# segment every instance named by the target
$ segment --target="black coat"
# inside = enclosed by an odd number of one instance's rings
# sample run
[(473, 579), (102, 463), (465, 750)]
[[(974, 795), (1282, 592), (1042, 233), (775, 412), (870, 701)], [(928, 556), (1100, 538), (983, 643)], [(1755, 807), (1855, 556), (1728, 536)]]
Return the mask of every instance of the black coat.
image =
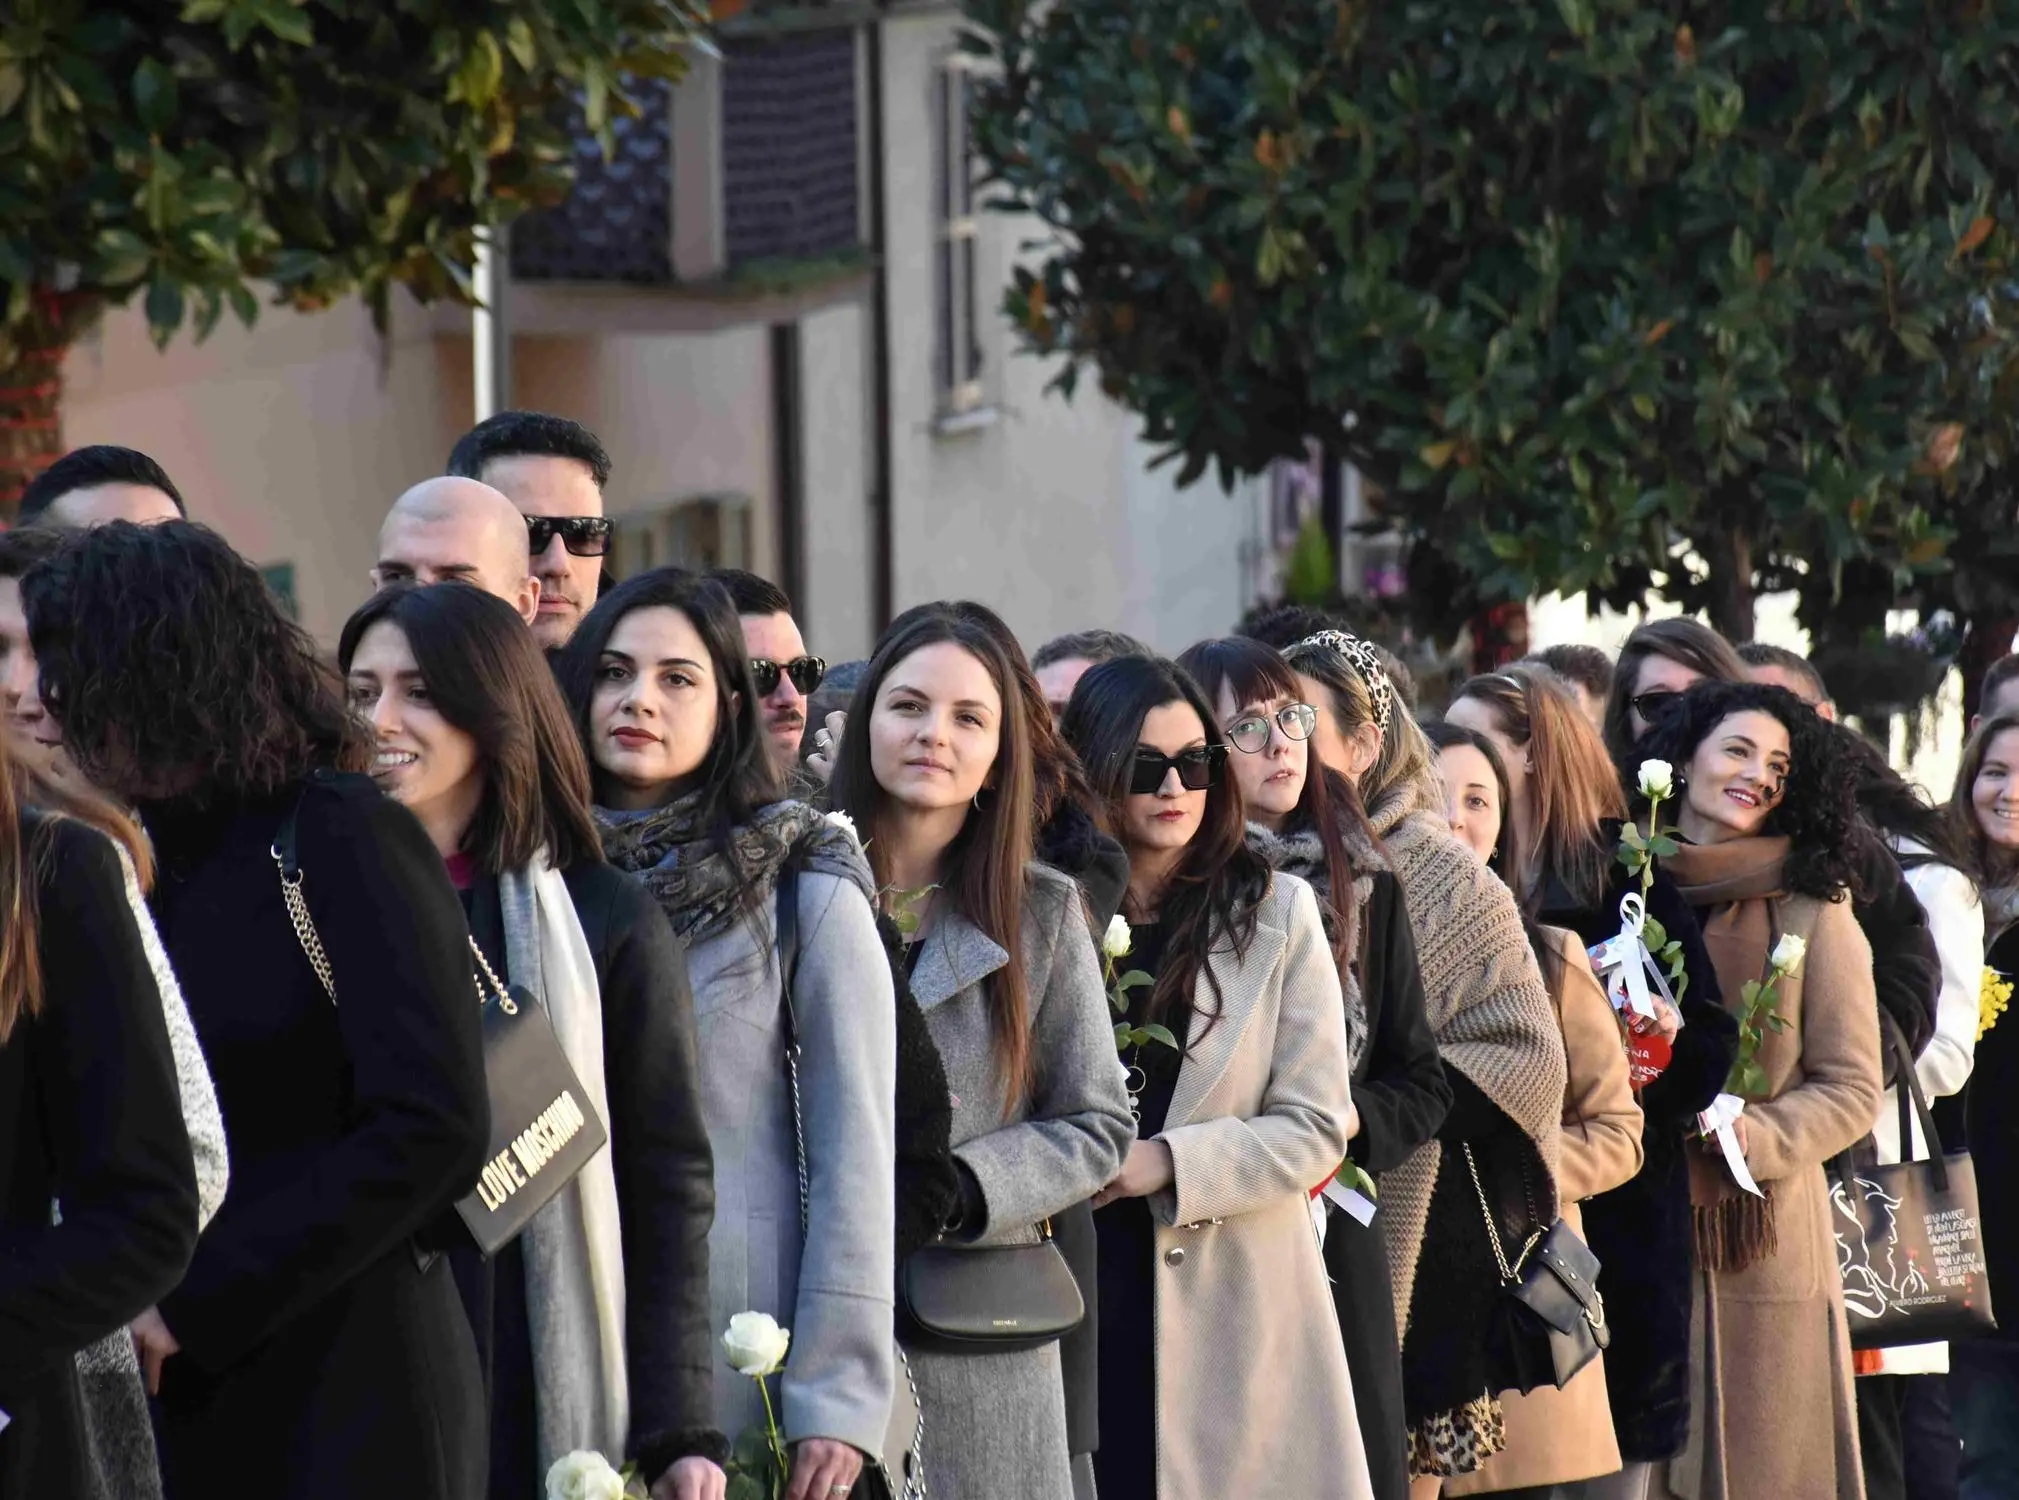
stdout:
[[(1872, 948), (1874, 982), (1880, 1009), (1893, 1018), (1906, 1039), (1910, 1052), (1917, 1058), (1933, 1035), (1941, 982), (1940, 961), (1924, 910), (1907, 883), (1897, 858), (1881, 838), (1862, 829), (1856, 844), (1859, 894), (1854, 898), (1853, 911)], [(1884, 1077), (1890, 1085), (1895, 1071), (1891, 1047), (1884, 1049)]]
[[(658, 903), (641, 884), (605, 863), (580, 863), (562, 872), (594, 963), (601, 1001), (605, 1082), (623, 1246), (631, 1457), (638, 1458), (649, 1484), (672, 1462), (695, 1453), (721, 1458), (725, 1441), (712, 1431), (715, 1332), (709, 1325), (707, 1244), (714, 1211), (713, 1159), (700, 1102), (694, 1011), (685, 955)], [(488, 1263), (467, 1243), (451, 1257), (491, 1392), (491, 1496), (516, 1498), (540, 1492), (530, 1343), (521, 1248), (516, 1241)], [(471, 893), (470, 928), (494, 966), (510, 983), (497, 883), (484, 878)]]
[[(1694, 1282), (1691, 1261), (1692, 1230), (1686, 1153), (1695, 1115), (1721, 1091), (1737, 1051), (1737, 1020), (1723, 1008), (1722, 992), (1695, 914), (1669, 876), (1658, 869), (1646, 901), (1648, 914), (1682, 945), (1688, 984), (1678, 1002), (1684, 1021), (1668, 1068), (1640, 1093), (1644, 1119), (1642, 1172), (1625, 1184), (1588, 1200), (1582, 1210), (1585, 1238), (1602, 1265), (1599, 1281), (1613, 1338), (1605, 1356), (1608, 1392), (1622, 1455), (1628, 1461), (1658, 1461), (1681, 1451), (1689, 1415), (1688, 1344)], [(1558, 884), (1545, 891), (1539, 921), (1575, 931), (1589, 948), (1619, 931), (1619, 900), (1638, 880), (1615, 865), (1604, 897), (1596, 905), (1580, 905)]]
[[(0, 1045), (0, 1407), (12, 1420), (0, 1437), (0, 1496), (60, 1500), (88, 1493), (74, 1356), (158, 1301), (182, 1275), (196, 1243), (198, 1206), (195, 1178), (159, 990), (126, 903), (122, 871), (110, 841), (77, 823), (29, 816), (22, 825), (24, 843), (47, 851), (34, 866), (44, 1004)], [(62, 1223), (52, 1226), (51, 1203), (61, 1199)]]
[(161, 870), (154, 901), (159, 927), (212, 1071), (232, 1155), (230, 1187), (181, 1284), (159, 1307), (183, 1351), (165, 1365), (158, 1427), (165, 1480), (173, 1500), (243, 1493), (252, 1475), (268, 1494), (314, 1500), (393, 1494), (420, 1500), (467, 1500), (481, 1493), (484, 1468), (484, 1401), (471, 1333), (446, 1261), (422, 1265), (412, 1238), (474, 1183), (486, 1150), (489, 1115), (465, 917), (439, 857), (416, 820), (361, 776), (318, 776), (299, 797), (298, 848), (307, 905), (331, 962), (338, 1002), (329, 999), (296, 938), (269, 848), (296, 792), (203, 810), (168, 805), (147, 811)]
[[(2007, 1010), (1976, 1044), (1972, 1074), (1963, 1099), (1969, 1145), (1980, 1193), (1983, 1235), (1993, 1310), (1999, 1321), (1999, 1338), (2009, 1342), (2019, 1339), (2019, 1009)], [(2019, 926), (2007, 928), (1992, 944), (1986, 964), (2009, 978), (2019, 974)]]
[[(1430, 1028), (1414, 937), (1396, 877), (1380, 870), (1361, 914), (1363, 941), (1359, 978), (1368, 1018), (1368, 1039), (1351, 1085), (1361, 1127), (1348, 1148), (1353, 1160), (1372, 1175), (1400, 1164), (1433, 1136), (1450, 1108), (1452, 1092)], [(1391, 1281), (1379, 1224), (1363, 1225), (1341, 1211), (1329, 1215), (1323, 1251), (1353, 1385), (1356, 1407), (1376, 1500), (1402, 1500), (1408, 1493), (1406, 1423)]]

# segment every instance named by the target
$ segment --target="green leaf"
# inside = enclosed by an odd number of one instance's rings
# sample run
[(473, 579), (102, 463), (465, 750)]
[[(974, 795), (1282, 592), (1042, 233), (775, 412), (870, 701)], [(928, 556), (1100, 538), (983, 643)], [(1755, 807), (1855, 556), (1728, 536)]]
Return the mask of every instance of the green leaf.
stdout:
[(1176, 1051), (1179, 1047), (1178, 1039), (1170, 1029), (1161, 1024), (1152, 1023), (1139, 1029), (1143, 1040), (1157, 1042)]
[(110, 228), (101, 232), (93, 243), (93, 256), (90, 272), (94, 280), (107, 287), (120, 288), (136, 283), (146, 275), (153, 259), (153, 252), (141, 238), (130, 230)]
[(313, 44), (313, 33), (310, 21), (304, 9), (300, 8), (304, 0), (266, 0), (261, 12), (261, 20), (276, 37), (299, 46), (307, 47)]
[(507, 22), (506, 45), (514, 59), (525, 72), (532, 73), (537, 71), (539, 62), (537, 44), (531, 28), (523, 16), (514, 15)]
[(253, 292), (243, 282), (235, 282), (226, 288), (226, 295), (234, 313), (245, 327), (252, 328), (258, 319), (259, 307)]
[(1669, 939), (1664, 925), (1657, 919), (1651, 916), (1644, 917), (1642, 929), (1642, 940), (1651, 953), (1659, 954), (1668, 943)]
[(1117, 982), (1117, 987), (1125, 991), (1154, 984), (1154, 976), (1146, 971), (1133, 969), (1124, 973)]
[(1133, 1030), (1128, 1024), (1118, 1024), (1113, 1028), (1116, 1047), (1118, 1051), (1124, 1050), (1133, 1044)]
[(145, 311), (152, 337), (158, 347), (165, 347), (182, 323), (185, 309), (183, 289), (180, 284), (158, 272), (150, 282), (145, 301)]
[(1671, 858), (1679, 852), (1679, 844), (1672, 838), (1664, 834), (1657, 836), (1648, 843), (1648, 851), (1657, 858)]
[(174, 123), (179, 107), (177, 83), (173, 73), (157, 58), (150, 56), (141, 61), (135, 71), (132, 82), (132, 95), (137, 116), (143, 128), (151, 134), (160, 135)]

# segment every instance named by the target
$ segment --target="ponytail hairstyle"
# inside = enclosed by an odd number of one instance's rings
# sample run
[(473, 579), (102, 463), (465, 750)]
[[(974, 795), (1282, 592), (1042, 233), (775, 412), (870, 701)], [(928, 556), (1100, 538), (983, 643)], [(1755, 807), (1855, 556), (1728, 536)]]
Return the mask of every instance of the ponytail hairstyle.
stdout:
[[(1166, 934), (1164, 956), (1146, 1008), (1150, 1021), (1161, 1020), (1194, 995), (1201, 975), (1213, 993), (1214, 1005), (1198, 1037), (1218, 1022), (1222, 999), (1208, 961), (1211, 951), (1230, 947), (1237, 958), (1245, 957), (1257, 926), (1259, 905), (1272, 887), (1270, 865), (1247, 843), (1245, 814), (1238, 786), (1225, 774), (1207, 790), (1203, 819), (1165, 891), (1158, 916)], [(1226, 745), (1215, 714), (1198, 685), (1176, 664), (1160, 658), (1125, 657), (1095, 666), (1079, 681), (1061, 725), (1118, 827), (1145, 719), (1153, 709), (1183, 701), (1197, 712), (1209, 745)]]
[[(1358, 836), (1364, 849), (1378, 844), (1350, 781), (1324, 765), (1314, 750), (1308, 754), (1307, 776), (1297, 805), (1285, 822), (1286, 831), (1316, 833), (1323, 857), (1325, 888), (1316, 892), (1333, 942), (1334, 960), (1343, 972), (1357, 950), (1357, 907), (1352, 892), (1358, 874), (1348, 844), (1348, 829)], [(1237, 637), (1198, 642), (1177, 658), (1177, 665), (1193, 679), (1208, 702), (1216, 704), (1224, 688), (1237, 707), (1281, 698), (1300, 702), (1304, 693), (1296, 675), (1279, 653), (1252, 639)]]
[(1434, 810), (1441, 806), (1429, 744), (1408, 712), (1395, 678), (1377, 647), (1344, 631), (1326, 630), (1284, 648), (1281, 654), (1294, 671), (1313, 679), (1327, 690), (1328, 707), (1341, 734), (1351, 735), (1371, 724), (1380, 736), (1380, 751), (1362, 778), (1358, 791), (1363, 808), (1375, 809), (1399, 795), (1404, 811)]
[(1626, 800), (1603, 742), (1565, 684), (1552, 673), (1516, 664), (1500, 672), (1474, 677), (1462, 685), (1455, 697), (1479, 702), (1491, 712), (1502, 735), (1528, 755), (1531, 822), (1520, 862), (1508, 864), (1509, 882), (1523, 908), (1533, 913), (1545, 896), (1552, 876), (1563, 883), (1577, 906), (1588, 907), (1602, 903), (1610, 877), (1613, 852), (1601, 826), (1604, 820), (1626, 817)]
[(843, 737), (831, 787), (832, 805), (855, 820), (878, 887), (891, 884), (885, 829), (892, 799), (874, 775), (869, 728), (882, 688), (894, 669), (922, 648), (951, 643), (975, 658), (989, 674), (1001, 703), (999, 744), (992, 781), (946, 851), (940, 898), (1012, 957), (985, 981), (990, 1006), (997, 1080), (1004, 1089), (1006, 1116), (1028, 1095), (1034, 1075), (1027, 980), (1020, 957), (1023, 908), (1034, 842), (1034, 774), (1030, 713), (1014, 664), (994, 633), (960, 605), (941, 603), (914, 608), (885, 631), (849, 706), (850, 733)]

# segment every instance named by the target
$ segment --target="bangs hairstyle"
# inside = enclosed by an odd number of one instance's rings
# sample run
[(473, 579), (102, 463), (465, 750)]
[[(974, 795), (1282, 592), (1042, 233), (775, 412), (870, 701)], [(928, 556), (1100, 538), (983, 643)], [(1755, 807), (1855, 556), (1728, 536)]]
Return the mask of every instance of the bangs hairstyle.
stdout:
[[(592, 702), (612, 636), (626, 615), (645, 608), (675, 609), (689, 621), (707, 649), (716, 685), (716, 731), (707, 757), (692, 779), (699, 796), (699, 826), (707, 830), (710, 851), (721, 849), (731, 829), (782, 795), (760, 716), (759, 700), (734, 604), (723, 586), (691, 570), (668, 567), (638, 575), (604, 594), (554, 661), (554, 671), (569, 705), (594, 789), (601, 790), (604, 773), (597, 767), (592, 748)], [(747, 910), (753, 910), (759, 893), (745, 892)]]
[(60, 551), (25, 575), (21, 590), (45, 706), (62, 726), (66, 752), (87, 780), (128, 801), (182, 800), (197, 805), (240, 797), (270, 797), (319, 768), (363, 772), (372, 760), (371, 736), (349, 711), (340, 682), (305, 631), (286, 616), (260, 574), (211, 529), (176, 520), (149, 526), (115, 522), (73, 534)]
[[(1347, 830), (1354, 830), (1369, 848), (1377, 843), (1356, 793), (1344, 777), (1324, 766), (1314, 751), (1308, 755), (1307, 772), (1299, 801), (1285, 821), (1285, 832), (1316, 832), (1324, 859), (1327, 889), (1319, 894), (1321, 910), (1333, 939), (1334, 960), (1343, 970), (1357, 950), (1354, 923), (1357, 914), (1352, 892), (1357, 875), (1348, 846)], [(1237, 708), (1281, 698), (1300, 703), (1305, 695), (1296, 674), (1277, 652), (1250, 638), (1234, 637), (1198, 642), (1179, 657), (1176, 664), (1192, 679), (1216, 710), (1223, 689)], [(1230, 757), (1243, 753), (1230, 748)]]
[(590, 784), (584, 749), (543, 653), (517, 611), (503, 601), (463, 581), (425, 587), (401, 585), (374, 594), (343, 626), (338, 651), (339, 669), (348, 675), (362, 640), (376, 625), (390, 625), (405, 637), (431, 704), (447, 722), (475, 741), (485, 782), (482, 798), (461, 845), (483, 870), (494, 874), (528, 865), (543, 848), (553, 869), (602, 860), (600, 840), (589, 810)]
[(831, 787), (832, 804), (856, 821), (879, 889), (893, 882), (887, 855), (891, 800), (872, 770), (869, 728), (891, 673), (920, 649), (947, 643), (966, 651), (987, 670), (1001, 702), (998, 754), (978, 809), (969, 811), (945, 855), (939, 893), (962, 917), (1013, 957), (984, 981), (990, 1004), (996, 1076), (1005, 1094), (1005, 1118), (1028, 1094), (1033, 1076), (1027, 979), (1020, 959), (1023, 906), (1034, 845), (1034, 782), (1032, 716), (1010, 657), (991, 630), (972, 617), (973, 606), (939, 603), (913, 609), (885, 631), (848, 710), (853, 731), (843, 737)]
[(1651, 657), (1664, 658), (1694, 671), (1708, 680), (1738, 684), (1749, 680), (1745, 665), (1733, 646), (1717, 632), (1691, 618), (1677, 617), (1648, 622), (1633, 631), (1620, 651), (1603, 717), (1603, 735), (1607, 750), (1628, 787), (1637, 779), (1633, 772), (1644, 755), (1638, 754), (1631, 728), (1631, 699), (1638, 693), (1642, 664)]
[(1496, 785), (1501, 811), (1501, 827), (1494, 854), (1487, 862), (1488, 868), (1505, 877), (1508, 871), (1520, 868), (1524, 858), (1519, 832), (1511, 813), (1511, 783), (1502, 755), (1492, 741), (1476, 731), (1444, 720), (1434, 720), (1420, 726), (1435, 755), (1452, 748), (1466, 747), (1477, 750), (1486, 760)]
[(1560, 881), (1580, 908), (1603, 902), (1614, 856), (1602, 822), (1626, 817), (1625, 797), (1600, 735), (1581, 710), (1567, 684), (1547, 670), (1514, 665), (1501, 672), (1474, 677), (1461, 686), (1456, 697), (1482, 703), (1510, 742), (1526, 753), (1529, 765), (1528, 796), (1532, 816), (1523, 834), (1522, 860), (1509, 864), (1510, 881), (1524, 909), (1533, 912), (1546, 895), (1552, 877)]
[[(1711, 680), (1697, 683), (1663, 707), (1648, 736), (1634, 747), (1637, 759), (1666, 759), (1683, 778), (1698, 749), (1733, 715), (1755, 711), (1772, 717), (1788, 731), (1791, 766), (1780, 799), (1759, 830), (1763, 836), (1786, 836), (1790, 842), (1783, 876), (1788, 890), (1827, 901), (1863, 894), (1856, 861), (1864, 839), (1871, 837), (1861, 826), (1857, 804), (1858, 778), (1827, 723), (1797, 697), (1779, 686)], [(1634, 813), (1644, 812), (1645, 801), (1636, 791), (1630, 795)]]
[[(1203, 820), (1165, 890), (1158, 916), (1166, 934), (1164, 957), (1146, 1008), (1150, 1022), (1162, 1021), (1177, 1003), (1193, 995), (1203, 974), (1215, 1000), (1204, 1025), (1186, 1044), (1206, 1034), (1219, 1019), (1223, 1001), (1207, 959), (1217, 945), (1230, 947), (1237, 958), (1245, 957), (1256, 930), (1258, 905), (1271, 888), (1271, 867), (1247, 842), (1245, 813), (1239, 788), (1228, 774), (1207, 791)], [(1226, 743), (1216, 715), (1198, 684), (1179, 665), (1160, 658), (1126, 657), (1094, 667), (1080, 679), (1063, 718), (1062, 731), (1079, 754), (1116, 827), (1124, 826), (1122, 814), (1147, 713), (1173, 702), (1184, 702), (1198, 713), (1208, 745)]]
[(1974, 809), (1973, 789), (1998, 735), (2019, 730), (2019, 713), (2004, 713), (1982, 721), (1970, 736), (1963, 751), (1946, 816), (1956, 842), (1971, 854), (1975, 868), (1973, 872), (1987, 889), (2019, 884), (2019, 851), (2006, 850), (1992, 843), (1985, 833)]

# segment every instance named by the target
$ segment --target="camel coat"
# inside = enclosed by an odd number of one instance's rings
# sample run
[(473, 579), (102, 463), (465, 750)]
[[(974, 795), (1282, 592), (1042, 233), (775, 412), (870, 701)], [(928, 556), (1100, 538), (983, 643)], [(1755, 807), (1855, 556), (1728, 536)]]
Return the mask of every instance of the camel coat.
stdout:
[(1219, 991), (1220, 1018), (1207, 1028), (1213, 998), (1203, 981), (1162, 1139), (1173, 1153), (1174, 1184), (1148, 1200), (1156, 1230), (1158, 1493), (1162, 1500), (1221, 1500), (1232, 1496), (1295, 1495), (1300, 1500), (1373, 1500), (1348, 1370), (1308, 1205), (1308, 1189), (1328, 1179), (1345, 1156), (1348, 1068), (1341, 988), (1310, 886), (1279, 872), (1259, 910), (1256, 932), (1245, 957), (1218, 951), (1209, 960)]
[[(1556, 964), (1542, 963), (1562, 1027), (1568, 1074), (1557, 1177), (1562, 1218), (1574, 1232), (1583, 1233), (1579, 1201), (1613, 1189), (1635, 1176), (1642, 1166), (1642, 1113), (1633, 1093), (1620, 1026), (1577, 936), (1560, 929), (1540, 928), (1555, 950)], [(1621, 1468), (1602, 1355), (1561, 1390), (1545, 1385), (1524, 1396), (1512, 1390), (1502, 1395), (1508, 1445), (1476, 1472), (1446, 1479), (1443, 1494), (1456, 1496), (1553, 1485), (1614, 1473)]]
[(1759, 1054), (1769, 1082), (1764, 1100), (1747, 1103), (1747, 1163), (1772, 1202), (1776, 1248), (1740, 1271), (1699, 1271), (1700, 1335), (1692, 1338), (1693, 1406), (1689, 1446), (1669, 1467), (1669, 1484), (1679, 1494), (1705, 1500), (1863, 1500), (1850, 1349), (1824, 1163), (1868, 1133), (1882, 1094), (1880, 1047), (1871, 951), (1849, 902), (1756, 893), (1757, 880), (1695, 881), (1683, 858), (1670, 865), (1703, 921), (1703, 933), (1730, 1009), (1740, 1008), (1743, 985), (1762, 976), (1765, 955), (1782, 932), (1802, 936), (1809, 946), (1800, 970), (1780, 983), (1777, 1007), (1789, 1026), (1767, 1036)]

